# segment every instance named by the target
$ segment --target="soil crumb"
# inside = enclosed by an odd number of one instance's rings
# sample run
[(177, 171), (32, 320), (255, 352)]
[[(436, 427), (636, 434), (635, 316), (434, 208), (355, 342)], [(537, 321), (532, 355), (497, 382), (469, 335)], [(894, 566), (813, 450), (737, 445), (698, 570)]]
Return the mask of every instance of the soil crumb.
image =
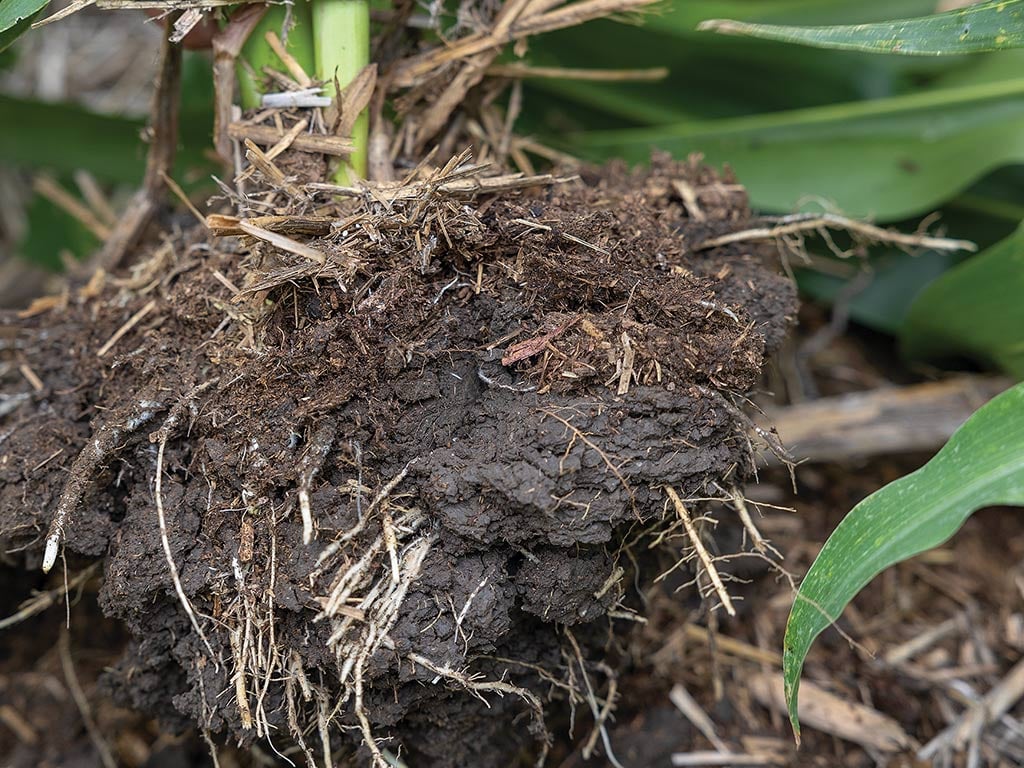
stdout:
[[(326, 755), (350, 753), (361, 764), (400, 754), (412, 766), (506, 765), (514, 754), (542, 757), (552, 736), (548, 705), (600, 709), (615, 673), (615, 637), (629, 632), (642, 608), (634, 583), (656, 576), (640, 566), (659, 534), (679, 523), (665, 486), (699, 509), (701, 499), (724, 497), (753, 473), (752, 436), (738, 406), (794, 319), (795, 293), (766, 244), (699, 250), (707, 237), (744, 228), (750, 217), (743, 188), (697, 163), (658, 156), (642, 171), (615, 165), (529, 190), (469, 193), (446, 178), (419, 179), (415, 196), (370, 190), (339, 205), (340, 215), (317, 213), (329, 196), (311, 190), (302, 210), (270, 211), (239, 238), (179, 227), (150, 247), (130, 273), (75, 287), (49, 311), (3, 316), (0, 415), (0, 549), (12, 569), (39, 570), (52, 517), (66, 507), (62, 545), (73, 569), (102, 561), (99, 607), (129, 634), (122, 658), (102, 675), (103, 690), (175, 730), (192, 727), (322, 765)], [(51, 589), (62, 579), (60, 562), (45, 583)]]

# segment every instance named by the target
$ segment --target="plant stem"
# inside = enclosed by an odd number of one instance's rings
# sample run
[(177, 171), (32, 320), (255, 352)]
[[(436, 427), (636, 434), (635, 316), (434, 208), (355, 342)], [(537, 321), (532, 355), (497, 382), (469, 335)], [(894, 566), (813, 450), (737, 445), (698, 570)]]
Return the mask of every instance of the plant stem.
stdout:
[[(316, 76), (326, 82), (329, 94), (335, 78), (341, 88), (345, 88), (369, 62), (370, 49), (369, 4), (368, 0), (315, 0), (312, 11), (315, 43)], [(366, 178), (367, 168), (368, 114), (364, 111), (355, 122), (352, 137), (355, 149), (347, 164), (343, 163), (336, 172), (335, 179), (342, 184), (351, 183), (353, 177)]]
[[(281, 71), (283, 65), (264, 38), (267, 31), (273, 31), (285, 40), (283, 29), (288, 9), (282, 5), (272, 5), (250, 35), (240, 54), (249, 67), (239, 62), (237, 72), (242, 108), (247, 109), (259, 108), (264, 90), (262, 84), (264, 66)], [(292, 5), (291, 14), (293, 25), (287, 33), (285, 47), (307, 73), (313, 73), (314, 57), (312, 15), (309, 2), (300, 0)]]

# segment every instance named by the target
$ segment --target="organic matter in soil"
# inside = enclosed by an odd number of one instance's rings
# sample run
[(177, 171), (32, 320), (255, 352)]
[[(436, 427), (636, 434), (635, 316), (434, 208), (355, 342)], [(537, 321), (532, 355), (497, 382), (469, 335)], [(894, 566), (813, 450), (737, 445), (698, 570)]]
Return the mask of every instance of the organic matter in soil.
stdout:
[[(636, 587), (657, 577), (666, 545), (680, 558), (680, 513), (667, 488), (698, 516), (701, 499), (727, 497), (752, 474), (755, 436), (742, 413), (742, 400), (792, 322), (796, 300), (772, 247), (749, 244), (700, 249), (709, 237), (744, 228), (750, 217), (742, 187), (698, 164), (659, 157), (644, 171), (612, 166), (518, 190), (466, 192), (466, 164), (347, 200), (330, 222), (295, 214), (220, 238), (180, 225), (146, 246), (130, 276), (97, 276), (42, 313), (3, 317), (0, 417), (0, 543), (8, 572), (39, 570), (48, 534), (73, 575), (95, 561), (103, 564), (98, 610), (128, 631), (120, 661), (104, 673), (104, 686), (124, 704), (159, 717), (164, 724), (304, 753), (311, 765), (345, 749), (380, 762), (385, 750), (417, 766), (502, 765), (519, 750), (535, 758), (546, 750), (560, 705), (589, 711), (612, 705), (617, 643), (643, 614)], [(45, 586), (56, 587), (65, 566), (59, 561)]]

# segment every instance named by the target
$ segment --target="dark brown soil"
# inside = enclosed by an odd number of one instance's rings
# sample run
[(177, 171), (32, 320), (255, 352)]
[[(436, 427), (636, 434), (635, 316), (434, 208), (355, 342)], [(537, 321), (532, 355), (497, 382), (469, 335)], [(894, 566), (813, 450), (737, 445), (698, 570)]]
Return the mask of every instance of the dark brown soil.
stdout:
[[(66, 306), (28, 318), (4, 317), (0, 443), (0, 551), (18, 600), (33, 586), (60, 587), (60, 562), (48, 581), (19, 574), (40, 568), (44, 537), (61, 499), (75, 501), (63, 540), (71, 575), (95, 558), (104, 564), (98, 605), (129, 637), (123, 653), (101, 683), (122, 704), (176, 731), (194, 726), (267, 749), (289, 750), (299, 737), (320, 760), (324, 724), (334, 751), (355, 750), (360, 763), (369, 759), (365, 735), (417, 766), (507, 766), (517, 753), (536, 756), (546, 737), (530, 697), (566, 701), (566, 685), (582, 691), (581, 669), (605, 687), (619, 659), (615, 638), (631, 631), (630, 610), (642, 608), (632, 586), (658, 575), (645, 535), (670, 525), (664, 486), (686, 499), (718, 498), (753, 472), (749, 430), (731, 399), (756, 385), (765, 359), (793, 322), (795, 298), (767, 246), (691, 251), (707, 235), (743, 228), (749, 217), (743, 190), (699, 166), (657, 158), (649, 170), (607, 169), (572, 184), (463, 202), (437, 197), (383, 214), (372, 198), (353, 202), (349, 227), (310, 242), (339, 263), (359, 259), (349, 272), (301, 269), (304, 260), (253, 242), (208, 241), (202, 230), (179, 230), (119, 283), (109, 278), (97, 296), (72, 292)], [(158, 522), (156, 472), (162, 458), (159, 498), (166, 515), (167, 543), (205, 639), (194, 630), (173, 585)], [(679, 179), (696, 190), (706, 221), (690, 219), (672, 184)], [(101, 358), (96, 352), (149, 301), (154, 307)], [(36, 758), (0, 743), (6, 766), (36, 765)], [(304, 545), (303, 499), (308, 498), (314, 534)], [(27, 366), (43, 385), (34, 391), (18, 366)], [(567, 647), (581, 645), (577, 667)]]

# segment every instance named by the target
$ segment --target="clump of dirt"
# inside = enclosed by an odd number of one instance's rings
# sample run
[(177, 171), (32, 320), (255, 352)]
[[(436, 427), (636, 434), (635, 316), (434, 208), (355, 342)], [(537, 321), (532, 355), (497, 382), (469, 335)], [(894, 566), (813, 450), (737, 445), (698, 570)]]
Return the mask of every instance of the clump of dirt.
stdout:
[(753, 472), (750, 429), (732, 398), (750, 389), (795, 315), (794, 290), (775, 268), (772, 247), (748, 245), (699, 250), (707, 237), (743, 228), (750, 216), (742, 188), (697, 163), (657, 156), (645, 171), (614, 166), (516, 191), (466, 187), (475, 170), (463, 162), (334, 204), (325, 192), (310, 191), (306, 209), (242, 222), (219, 216), (220, 238), (180, 227), (122, 280), (101, 276), (48, 312), (5, 320), (0, 436), (0, 547), (26, 569), (40, 568), (47, 536), (78, 557), (103, 560), (102, 611), (125, 625), (132, 640), (104, 683), (120, 700), (180, 728), (190, 726), (304, 752), (310, 764), (338, 749), (409, 754), (415, 766), (491, 765), (522, 749), (536, 757), (546, 750), (545, 698), (558, 695), (586, 708), (613, 704), (592, 688), (615, 672), (601, 657), (608, 639), (632, 626), (632, 545), (676, 520), (665, 486), (686, 500), (722, 496)]

